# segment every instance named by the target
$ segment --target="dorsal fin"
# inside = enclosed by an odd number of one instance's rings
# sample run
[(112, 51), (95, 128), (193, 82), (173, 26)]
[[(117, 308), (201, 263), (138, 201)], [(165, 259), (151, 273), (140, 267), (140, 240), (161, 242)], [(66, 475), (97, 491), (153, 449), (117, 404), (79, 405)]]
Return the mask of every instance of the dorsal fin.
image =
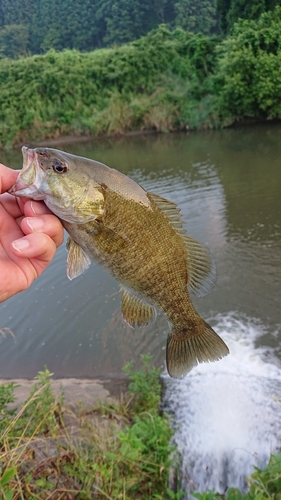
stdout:
[(174, 203), (160, 196), (153, 193), (147, 193), (148, 196), (166, 216), (171, 224), (182, 237), (187, 232), (183, 228), (183, 222), (181, 219), (180, 208)]
[(187, 259), (188, 281), (187, 286), (196, 296), (201, 297), (205, 295), (211, 291), (216, 281), (216, 267), (210, 251), (207, 246), (186, 235), (186, 231), (183, 227), (183, 221), (182, 221), (179, 207), (174, 203), (152, 193), (148, 193), (148, 196), (166, 216), (171, 224), (182, 238), (185, 246)]
[(214, 260), (208, 247), (190, 237), (185, 235), (183, 239), (186, 248), (188, 272), (188, 287), (196, 296), (201, 297), (207, 294), (212, 290), (216, 280), (216, 268)]

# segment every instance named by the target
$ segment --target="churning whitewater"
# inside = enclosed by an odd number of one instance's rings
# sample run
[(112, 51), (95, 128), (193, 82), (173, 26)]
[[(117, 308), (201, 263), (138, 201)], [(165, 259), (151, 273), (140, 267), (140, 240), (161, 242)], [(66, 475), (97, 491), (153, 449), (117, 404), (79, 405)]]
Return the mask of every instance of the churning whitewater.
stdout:
[(173, 417), (173, 424), (176, 430), (174, 440), (180, 452), (182, 467), (182, 489), (191, 492), (202, 492), (210, 488), (222, 494), (228, 487), (238, 487), (244, 491), (248, 488), (246, 479), (254, 470), (254, 466), (264, 467), (268, 461), (271, 453), (275, 453), (280, 449), (281, 435), (281, 369), (269, 348), (255, 347), (255, 343), (266, 331), (257, 321), (239, 318), (237, 314), (218, 315), (212, 322), (217, 332), (229, 346), (231, 355), (217, 364), (206, 364), (198, 366), (188, 377), (181, 380), (171, 380), (164, 374), (166, 389), (164, 399), (165, 410)]

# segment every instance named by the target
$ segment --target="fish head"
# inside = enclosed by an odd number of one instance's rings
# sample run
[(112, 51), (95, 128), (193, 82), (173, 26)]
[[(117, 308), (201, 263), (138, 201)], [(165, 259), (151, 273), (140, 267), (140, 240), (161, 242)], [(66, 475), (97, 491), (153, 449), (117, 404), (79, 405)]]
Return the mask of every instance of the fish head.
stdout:
[(84, 223), (95, 219), (104, 212), (104, 198), (102, 186), (96, 182), (89, 173), (89, 169), (82, 168), (77, 161), (75, 156), (61, 151), (49, 148), (38, 148), (32, 149), (24, 146), (22, 149), (23, 157), (23, 168), (18, 177), (16, 182), (8, 192), (16, 196), (30, 198), (36, 200), (43, 200), (51, 211), (63, 220), (75, 223)]

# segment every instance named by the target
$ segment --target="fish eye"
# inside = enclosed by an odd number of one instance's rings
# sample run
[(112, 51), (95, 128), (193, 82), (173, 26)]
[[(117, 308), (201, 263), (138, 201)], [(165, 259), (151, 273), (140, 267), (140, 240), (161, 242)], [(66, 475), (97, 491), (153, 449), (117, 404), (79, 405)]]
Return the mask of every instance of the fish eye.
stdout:
[(64, 163), (59, 160), (54, 160), (52, 167), (55, 172), (60, 173), (58, 174), (65, 173), (68, 169), (68, 168)]

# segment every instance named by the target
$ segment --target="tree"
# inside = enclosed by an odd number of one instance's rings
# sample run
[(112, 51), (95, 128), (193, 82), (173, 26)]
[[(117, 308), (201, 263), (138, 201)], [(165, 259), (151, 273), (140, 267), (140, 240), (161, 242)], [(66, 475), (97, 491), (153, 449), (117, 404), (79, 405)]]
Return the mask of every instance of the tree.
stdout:
[(27, 52), (29, 36), (28, 28), (24, 25), (11, 24), (4, 27), (0, 29), (0, 54), (5, 57), (14, 58), (18, 57), (22, 55), (27, 55)]
[(150, 15), (152, 15), (154, 11), (155, 15), (155, 19), (156, 25), (159, 24), (172, 24), (174, 20), (175, 16), (175, 5), (173, 0), (152, 0), (151, 3), (151, 8)]
[(33, 54), (44, 52), (52, 48), (59, 50), (66, 48), (76, 48), (80, 50), (92, 50), (103, 45), (103, 39), (106, 33), (106, 27), (104, 19), (100, 18), (98, 6), (99, 7), (100, 0), (0, 0), (0, 26), (20, 24), (26, 26), (29, 32), (28, 51)]
[(36, 7), (36, 0), (0, 0), (0, 12), (2, 9), (3, 17), (3, 24), (6, 25), (19, 24), (28, 25), (31, 21), (33, 14), (34, 10)]
[(217, 10), (218, 24), (219, 28), (222, 33), (226, 33), (228, 28), (227, 21), (227, 14), (229, 10), (231, 2), (231, 0), (217, 0)]
[(175, 12), (176, 16), (175, 21), (175, 25), (183, 29), (194, 33), (198, 33), (209, 34), (216, 23), (215, 14), (216, 16), (216, 4), (215, 0), (179, 0), (175, 5)]
[(262, 13), (267, 11), (272, 10), (277, 6), (281, 4), (281, 0), (217, 0), (217, 13), (219, 21), (219, 25), (221, 29), (225, 33), (230, 32), (234, 24), (239, 19), (257, 19)]
[(276, 7), (274, 11), (264, 12), (257, 21), (251, 20), (240, 20), (234, 25), (232, 34), (221, 44), (216, 77), (216, 92), (219, 96), (219, 104), (222, 115), (229, 117), (258, 117), (281, 118), (281, 7)]
[(228, 11), (226, 17), (227, 24), (228, 28), (232, 27), (234, 23), (238, 21), (239, 18), (244, 19), (257, 19), (263, 12), (267, 10), (266, 7), (266, 0), (247, 0), (247, 2), (244, 0), (232, 0)]
[(104, 39), (105, 44), (110, 45), (115, 44), (119, 45), (141, 37), (158, 24), (155, 18), (151, 14), (151, 3), (147, 0), (101, 0), (100, 2), (99, 15), (105, 19), (106, 27), (106, 33)]
[(0, 27), (1, 27), (5, 24), (4, 19), (4, 15), (3, 11), (2, 0), (0, 0)]

